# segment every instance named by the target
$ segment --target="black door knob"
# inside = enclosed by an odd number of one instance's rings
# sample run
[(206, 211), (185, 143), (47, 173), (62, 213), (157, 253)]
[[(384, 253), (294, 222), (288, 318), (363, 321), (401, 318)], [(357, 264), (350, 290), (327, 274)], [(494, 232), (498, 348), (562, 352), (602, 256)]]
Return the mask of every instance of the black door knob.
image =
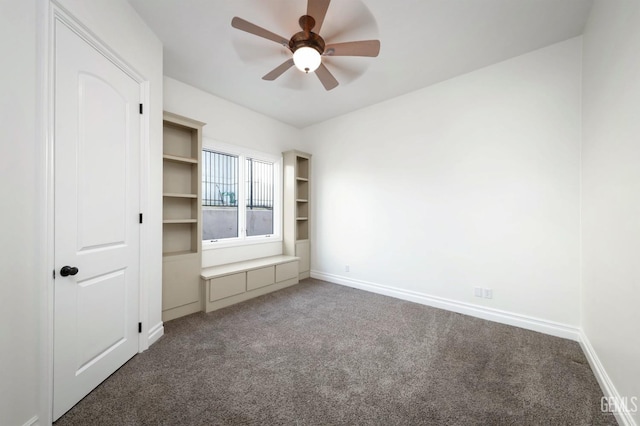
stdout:
[(71, 275), (72, 276), (76, 275), (79, 271), (77, 267), (63, 266), (60, 271), (60, 275), (64, 277)]

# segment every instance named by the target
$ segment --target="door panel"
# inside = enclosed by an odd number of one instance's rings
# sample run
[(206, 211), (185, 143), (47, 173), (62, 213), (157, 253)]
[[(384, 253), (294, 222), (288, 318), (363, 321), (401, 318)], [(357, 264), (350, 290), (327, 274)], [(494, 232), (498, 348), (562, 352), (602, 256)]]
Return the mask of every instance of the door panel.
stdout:
[[(79, 76), (79, 128), (78, 153), (78, 178), (83, 177), (79, 181), (78, 196), (80, 203), (78, 215), (79, 248), (84, 249), (122, 243), (125, 239), (125, 219), (127, 212), (127, 147), (130, 143), (127, 133), (130, 128), (127, 99), (123, 98), (116, 87), (94, 75), (82, 73)], [(96, 143), (96, 135), (108, 143)], [(101, 211), (102, 215), (95, 215), (95, 211)], [(96, 191), (95, 185), (101, 189)]]
[(100, 356), (113, 350), (119, 345), (126, 341), (127, 334), (125, 321), (126, 315), (124, 311), (126, 304), (126, 270), (120, 270), (101, 276), (78, 282), (77, 296), (78, 300), (76, 317), (78, 322), (77, 339), (77, 369), (81, 370), (91, 363), (97, 360)]
[[(54, 208), (56, 278), (54, 296), (54, 419), (57, 419), (129, 359), (138, 352), (139, 290), (139, 188), (140, 116), (138, 112), (141, 90), (139, 84), (115, 64), (62, 23), (55, 21), (55, 91), (54, 158), (55, 193)], [(77, 275), (61, 276), (61, 268), (66, 265), (78, 267)]]

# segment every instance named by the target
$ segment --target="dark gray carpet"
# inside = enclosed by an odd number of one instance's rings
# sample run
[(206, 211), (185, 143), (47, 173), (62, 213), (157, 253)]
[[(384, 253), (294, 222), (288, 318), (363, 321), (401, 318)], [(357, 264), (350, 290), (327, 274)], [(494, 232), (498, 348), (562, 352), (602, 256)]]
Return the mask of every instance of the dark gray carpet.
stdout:
[(601, 391), (578, 343), (320, 281), (306, 279), (300, 285), (209, 314), (200, 313), (165, 323), (165, 336), (147, 351), (133, 358), (58, 421), (56, 425), (177, 425), (266, 424), (311, 425), (329, 424), (418, 425), (454, 424), (459, 425), (575, 425), (616, 424), (613, 415), (600, 412)]

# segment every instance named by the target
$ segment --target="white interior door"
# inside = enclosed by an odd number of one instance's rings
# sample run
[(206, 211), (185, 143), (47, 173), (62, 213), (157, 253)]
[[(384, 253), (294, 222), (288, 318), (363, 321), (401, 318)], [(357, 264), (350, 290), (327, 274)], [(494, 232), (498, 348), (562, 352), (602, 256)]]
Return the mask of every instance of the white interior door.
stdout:
[(61, 22), (55, 21), (55, 127), (54, 132), (55, 220), (54, 363), (54, 419), (57, 419), (129, 359), (138, 352), (139, 290), (139, 216), (140, 124), (139, 105), (141, 94), (141, 85)]

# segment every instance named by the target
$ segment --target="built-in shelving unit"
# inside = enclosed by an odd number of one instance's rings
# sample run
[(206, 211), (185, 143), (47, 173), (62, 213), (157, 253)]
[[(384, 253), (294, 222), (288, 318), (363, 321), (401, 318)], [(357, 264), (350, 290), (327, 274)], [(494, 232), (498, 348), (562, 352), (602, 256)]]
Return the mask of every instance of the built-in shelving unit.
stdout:
[(202, 131), (203, 123), (165, 111), (163, 130), (163, 284), (163, 320), (166, 321), (201, 310), (199, 286), (201, 263), (201, 169)]
[(311, 154), (296, 151), (288, 151), (283, 153), (284, 159), (284, 236), (284, 254), (300, 257), (299, 270), (299, 279), (310, 277), (310, 242), (309, 238), (310, 214), (310, 202)]

